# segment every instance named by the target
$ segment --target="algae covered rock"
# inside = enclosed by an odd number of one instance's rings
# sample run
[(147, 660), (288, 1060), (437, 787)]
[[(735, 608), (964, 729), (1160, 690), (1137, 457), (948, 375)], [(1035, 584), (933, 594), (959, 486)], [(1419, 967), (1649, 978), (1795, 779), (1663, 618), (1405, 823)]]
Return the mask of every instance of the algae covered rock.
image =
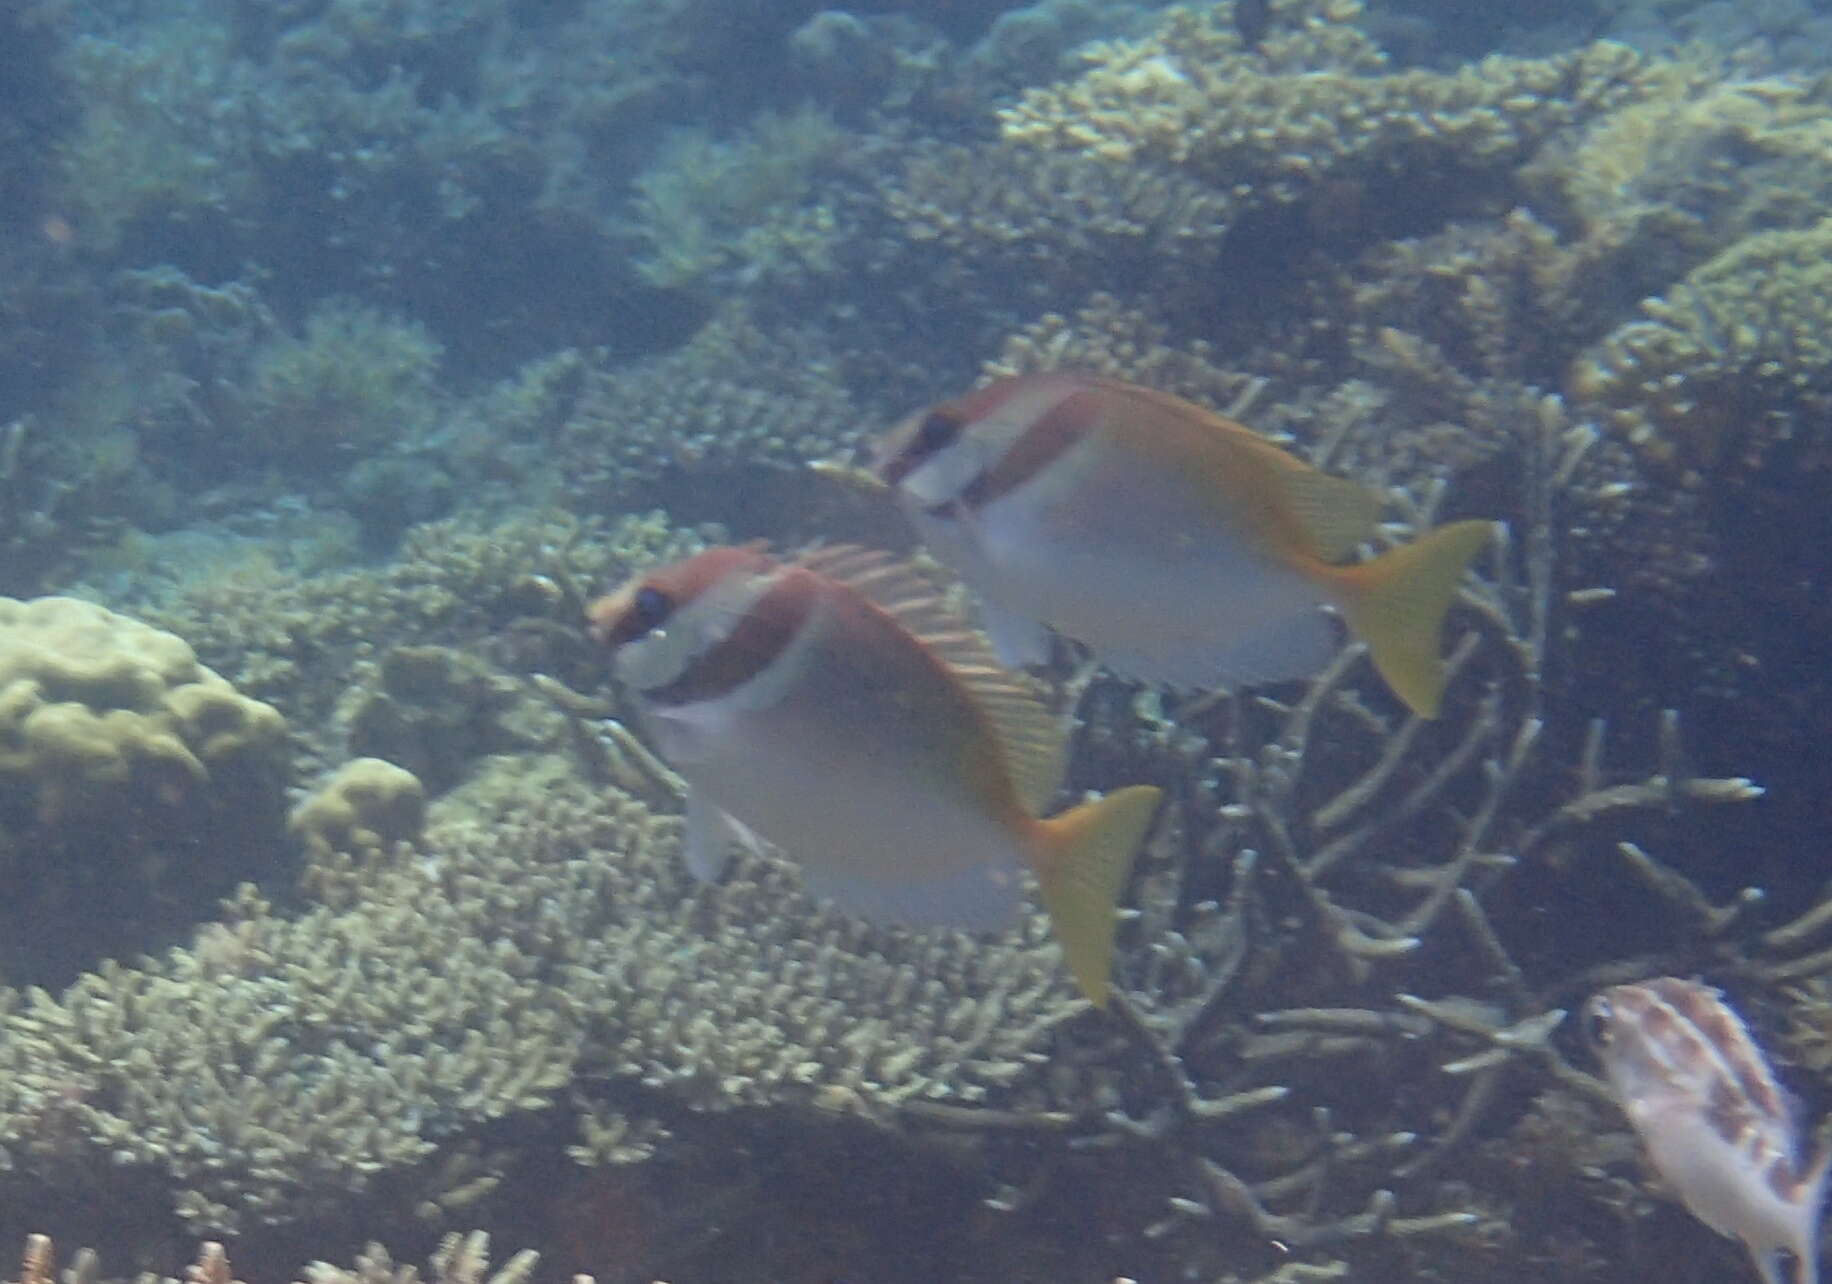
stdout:
[(285, 746), (284, 721), (273, 707), (243, 695), (198, 661), (185, 640), (83, 600), (49, 596), (26, 601), (0, 598), (0, 872), (13, 892), (0, 907), (0, 968), (12, 979), (61, 976), (98, 957), (154, 947), (215, 910), (215, 900), (243, 879), (258, 876), (279, 850)]

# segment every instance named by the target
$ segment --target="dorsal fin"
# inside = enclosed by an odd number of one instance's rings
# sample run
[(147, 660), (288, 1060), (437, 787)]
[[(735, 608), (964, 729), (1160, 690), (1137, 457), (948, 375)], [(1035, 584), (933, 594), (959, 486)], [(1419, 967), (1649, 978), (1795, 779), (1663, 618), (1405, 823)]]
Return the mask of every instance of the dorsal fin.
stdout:
[(1381, 495), (1359, 483), (1306, 467), (1278, 470), (1274, 478), (1306, 543), (1307, 551), (1324, 562), (1335, 563), (1345, 560), (1359, 545), (1372, 539), (1384, 504)]
[(1031, 816), (1041, 813), (1062, 782), (1067, 737), (1063, 725), (1052, 715), (1029, 680), (1002, 667), (987, 640), (945, 604), (942, 588), (909, 562), (888, 553), (840, 543), (803, 550), (794, 564), (851, 588), (898, 622), (954, 674), (987, 716), (999, 738), (1017, 795)]

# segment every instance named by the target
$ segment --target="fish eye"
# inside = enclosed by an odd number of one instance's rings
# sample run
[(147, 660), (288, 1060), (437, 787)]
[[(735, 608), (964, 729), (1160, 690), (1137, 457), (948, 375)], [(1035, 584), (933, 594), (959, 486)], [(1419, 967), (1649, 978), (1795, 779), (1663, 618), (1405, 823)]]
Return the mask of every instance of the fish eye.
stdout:
[(1586, 1041), (1592, 1048), (1602, 1048), (1609, 1042), (1610, 1026), (1613, 1016), (1613, 1011), (1607, 999), (1600, 996), (1594, 998), (1586, 1005), (1583, 1015), (1583, 1034)]
[(667, 593), (652, 586), (643, 586), (637, 590), (632, 601), (631, 614), (641, 633), (649, 632), (665, 623), (674, 610), (674, 603)]
[(938, 409), (930, 412), (919, 427), (914, 444), (917, 451), (928, 454), (944, 449), (956, 439), (964, 425), (964, 421), (958, 412), (942, 409)]

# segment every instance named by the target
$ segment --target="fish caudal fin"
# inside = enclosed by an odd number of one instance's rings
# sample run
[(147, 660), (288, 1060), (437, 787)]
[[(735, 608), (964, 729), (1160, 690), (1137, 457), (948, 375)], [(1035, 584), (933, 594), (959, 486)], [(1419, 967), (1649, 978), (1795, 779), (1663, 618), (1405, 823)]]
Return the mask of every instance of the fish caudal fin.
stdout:
[(1439, 653), (1441, 625), (1461, 577), (1473, 557), (1492, 540), (1496, 527), (1488, 521), (1462, 521), (1432, 530), (1414, 542), (1359, 565), (1342, 569), (1334, 574), (1344, 591), (1337, 601), (1354, 632), (1367, 644), (1373, 664), (1391, 689), (1414, 712), (1425, 719), (1437, 716), (1446, 679)]
[(1081, 991), (1098, 1008), (1108, 1001), (1116, 919), (1116, 902), (1136, 852), (1152, 821), (1162, 792), (1157, 787), (1128, 786), (1039, 823), (1042, 849), (1035, 864), (1042, 898), (1069, 969)]

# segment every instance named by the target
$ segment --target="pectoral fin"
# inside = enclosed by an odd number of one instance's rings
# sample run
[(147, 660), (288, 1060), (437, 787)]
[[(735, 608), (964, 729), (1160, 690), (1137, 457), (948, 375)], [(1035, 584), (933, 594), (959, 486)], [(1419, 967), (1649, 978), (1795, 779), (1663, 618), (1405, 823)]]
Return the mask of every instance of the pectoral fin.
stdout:
[(690, 873), (701, 882), (718, 881), (725, 873), (733, 845), (741, 847), (753, 854), (762, 855), (766, 850), (765, 844), (753, 831), (707, 800), (698, 789), (690, 789), (686, 801), (683, 853)]
[(1051, 636), (1047, 626), (1035, 620), (991, 603), (982, 602), (980, 612), (985, 630), (1001, 663), (1007, 667), (1017, 669), (1048, 664), (1051, 656)]

